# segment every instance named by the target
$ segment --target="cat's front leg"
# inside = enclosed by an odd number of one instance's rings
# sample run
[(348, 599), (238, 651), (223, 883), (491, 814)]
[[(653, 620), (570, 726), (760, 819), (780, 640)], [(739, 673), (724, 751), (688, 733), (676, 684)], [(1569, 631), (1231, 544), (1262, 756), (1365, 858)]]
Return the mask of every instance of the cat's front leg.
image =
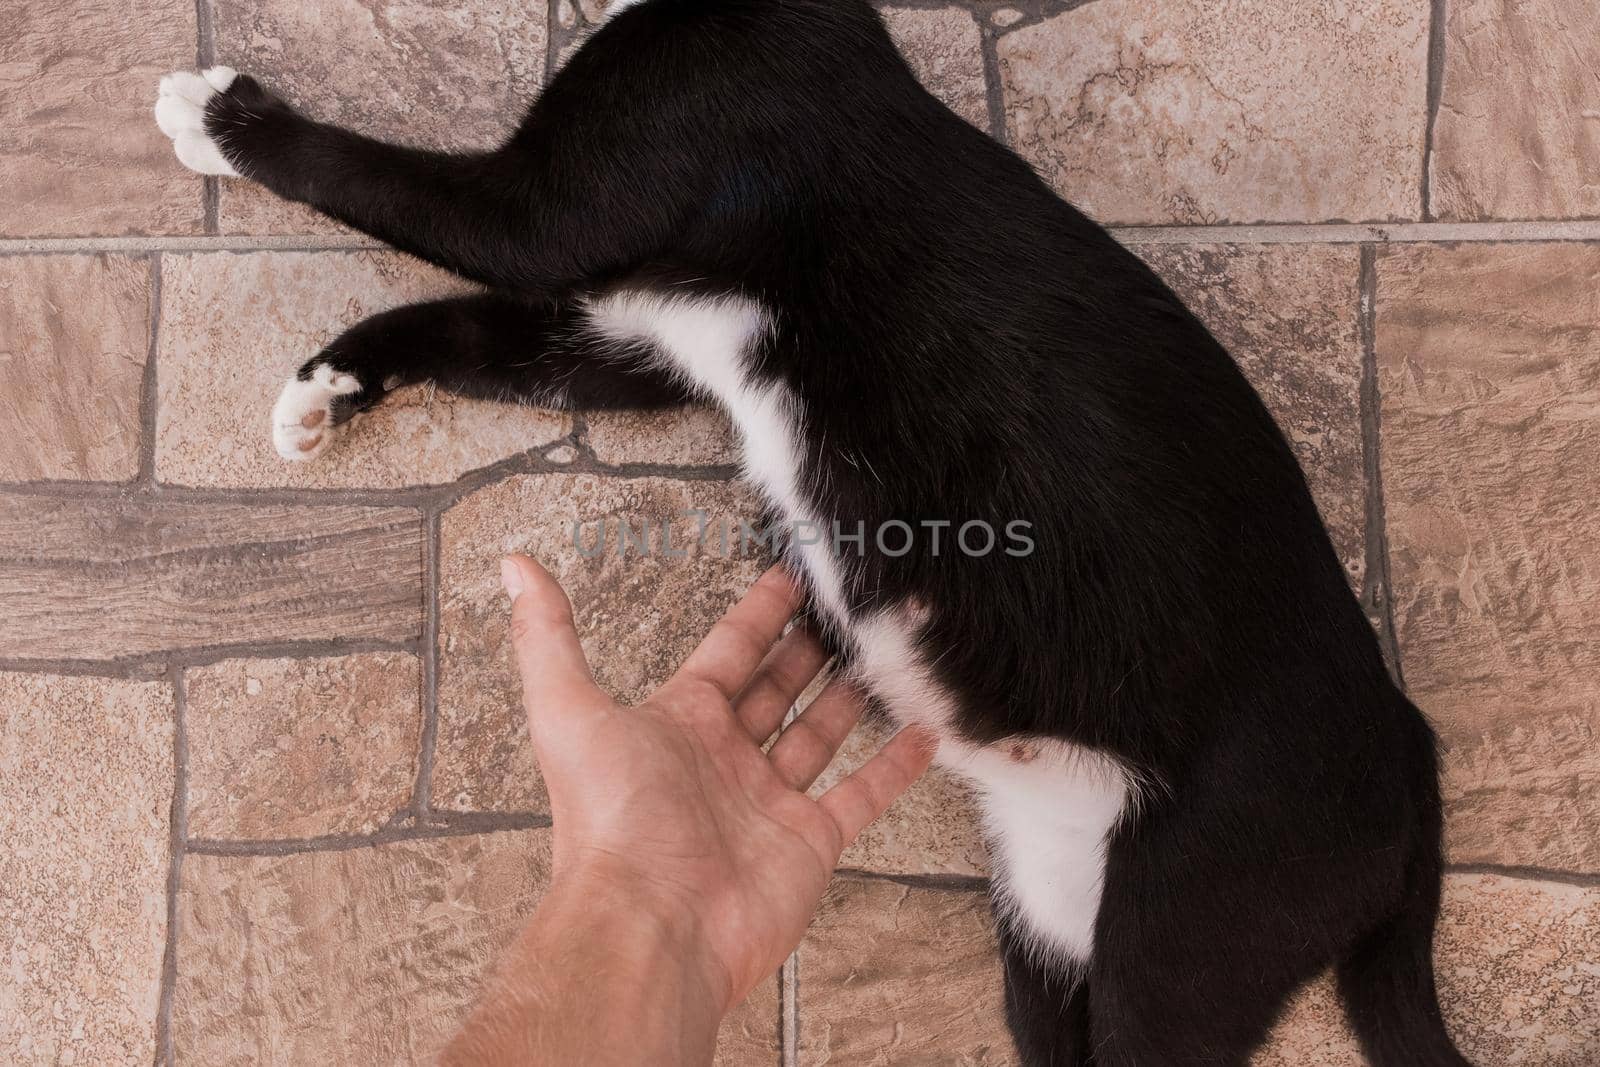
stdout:
[(205, 175), (240, 176), (239, 171), (215, 136), (205, 127), (210, 102), (226, 93), (239, 77), (232, 67), (217, 66), (198, 73), (183, 71), (167, 75), (160, 82), (155, 112), (158, 127), (173, 141), (175, 153), (180, 161), (190, 169)]
[(683, 403), (688, 397), (680, 384), (659, 369), (641, 345), (611, 337), (594, 327), (584, 307), (574, 304), (551, 306), (501, 294), (481, 294), (399, 307), (370, 317), (345, 332), (299, 369), (284, 385), (271, 412), (271, 434), (275, 449), (284, 460), (303, 463), (324, 455), (351, 417), (374, 406), (401, 386), (427, 382), (463, 396), (557, 408), (649, 408)]

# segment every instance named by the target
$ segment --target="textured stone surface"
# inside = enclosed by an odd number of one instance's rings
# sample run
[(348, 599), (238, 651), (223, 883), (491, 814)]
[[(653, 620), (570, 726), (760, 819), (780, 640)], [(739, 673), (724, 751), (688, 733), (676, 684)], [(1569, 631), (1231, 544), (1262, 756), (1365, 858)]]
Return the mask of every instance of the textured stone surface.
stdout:
[(1600, 757), (1595, 735), (1600, 723), (1600, 615), (1600, 554), (1595, 537), (1595, 502), (1600, 490), (1600, 249), (1580, 244), (1394, 248), (1379, 259), (1378, 363), (1382, 405), (1382, 457), (1397, 627), (1410, 694), (1434, 720), (1446, 744), (1445, 775), (1450, 850), (1454, 860), (1600, 871)]
[(1251, 1060), (1253, 1067), (1366, 1067), (1366, 1061), (1348, 1022), (1331, 974), (1325, 974), (1302, 989), (1286, 1008), (1265, 1045)]
[(171, 688), (161, 683), (0, 673), (0, 962), (0, 1062), (11, 1064), (71, 1064), (150, 1063), (155, 1054), (155, 1028), (166, 925), (165, 892), (169, 862), (169, 820), (173, 785)]
[[(836, 881), (799, 952), (800, 1063), (804, 1065), (1007, 1064), (1017, 1062), (1002, 1023), (1001, 976), (984, 894), (847, 879)], [(1472, 1062), (1584, 1067), (1600, 1060), (1600, 970), (1594, 963), (1600, 944), (1600, 889), (1481, 875), (1448, 876), (1435, 950), (1440, 997), (1452, 1035)], [(1330, 980), (1324, 976), (1301, 992), (1253, 1062), (1259, 1067), (1366, 1067)]]
[(157, 128), (151, 114), (159, 78), (170, 70), (193, 66), (196, 47), (196, 11), (191, 0), (156, 0), (133, 7), (117, 0), (65, 0), (59, 3), (7, 3), (0, 12), (0, 154), (0, 236), (68, 236), (143, 233), (199, 233), (203, 225), (201, 181), (174, 160), (170, 142)]
[(320, 253), (217, 253), (167, 257), (164, 266), (158, 362), (157, 476), (164, 483), (210, 486), (380, 487), (449, 482), (467, 471), (548, 443), (570, 432), (570, 417), (547, 410), (456, 399), (426, 386), (401, 391), (355, 422), (326, 454), (309, 464), (283, 462), (271, 445), (270, 412), (285, 379), (341, 332), (372, 314), (395, 306), (464, 291), (459, 281), (395, 252), (324, 252)]
[(662, 411), (641, 411), (591, 412), (587, 414), (589, 444), (600, 462), (615, 465), (639, 463), (678, 466), (710, 466), (731, 464), (737, 462), (737, 448), (733, 431), (728, 419), (719, 409), (709, 406), (691, 405)]
[(1585, 217), (1600, 216), (1600, 43), (1600, 9), (1589, 0), (1454, 0), (1447, 6), (1445, 66), (1441, 103), (1435, 128), (1435, 153), (1431, 173), (1433, 210), (1439, 218), (1468, 220)]
[[(974, 800), (963, 782), (937, 767), (922, 777), (844, 852), (841, 867), (895, 874), (932, 874), (987, 875), (987, 854), (980, 832)], [(813, 788), (813, 796), (832, 786), (875, 754), (894, 733), (895, 727), (879, 720), (869, 720), (859, 725)]]
[(77, 499), (0, 492), (0, 649), (0, 657), (108, 659), (171, 650), (255, 642), (360, 638), (410, 639), (420, 634), (422, 551), (420, 515), (411, 509), (193, 503), (149, 499)]
[[(531, 831), (399, 843), (375, 848), (262, 858), (187, 856), (178, 914), (183, 940), (174, 1004), (173, 1035), (176, 1062), (215, 1067), (280, 1064), (427, 1064), (458, 1027), (498, 956), (529, 917), (549, 879), (549, 831)], [(776, 1061), (777, 983), (769, 981), (725, 1025), (719, 1064), (735, 1067)]]
[(713, 1067), (779, 1067), (782, 1061), (779, 975), (775, 975), (760, 986), (740, 1005), (724, 1018), (718, 1037)]
[(0, 441), (0, 480), (57, 479), (122, 480), (132, 478), (138, 471), (140, 392), (149, 342), (150, 262), (118, 256), (41, 256), (0, 259), (0, 372), (6, 383), (0, 394), (0, 424), (8, 429)]
[(1451, 1034), (1468, 1058), (1478, 1064), (1537, 1064), (1543, 1067), (1586, 1067), (1600, 1060), (1600, 889), (1497, 877), (1460, 875), (1447, 878), (1445, 901), (1436, 938), (1436, 966), (1441, 1003)]
[[(1600, 889), (1488, 876), (1449, 876), (1436, 941), (1436, 968), (1441, 1004), (1453, 1039), (1472, 1063), (1583, 1067), (1600, 1062), (1600, 968), (1594, 963), (1600, 950)], [(1257, 1067), (1366, 1067), (1329, 978), (1309, 985), (1274, 1032), (1268, 1046), (1254, 1061)]]
[(1133, 224), (1349, 221), (1413, 218), (1419, 214), (1425, 116), (1429, 6), (1415, 0), (1355, 0), (1339, 5), (1308, 5), (1292, 0), (1101, 0), (1002, 35), (997, 44), (1011, 141), (1061, 193), (1103, 222)]
[(178, 920), (182, 938), (173, 1017), (173, 1041), (177, 1063), (216, 1065), (335, 1063), (422, 1063), (443, 1046), (469, 1007), (495, 957), (531, 912), (550, 875), (547, 830), (401, 843), (382, 847), (265, 858), (190, 856), (184, 861)]
[[(538, 92), (543, 75), (547, 44), (546, 3), (440, 5), (421, 0), (342, 0), (312, 4), (291, 0), (212, 0), (217, 59), (254, 74), (313, 117), (394, 142), (448, 150), (488, 149), (509, 133)], [(223, 181), (219, 219), (224, 233), (326, 232), (339, 227), (298, 205), (288, 205), (247, 182)]]
[(421, 723), (421, 667), (416, 656), (398, 653), (373, 653), (333, 658), (229, 660), (186, 673), (186, 721), (189, 756), (188, 831), (191, 837), (263, 839), (374, 832), (410, 801), (417, 770)]
[(1365, 571), (1365, 487), (1360, 419), (1361, 346), (1358, 332), (1359, 252), (1350, 246), (1186, 246), (1146, 245), (1135, 249), (1171, 285), (1229, 351), (1262, 396), (1294, 448), (1355, 589), (1360, 589)]
[(888, 7), (881, 12), (896, 44), (922, 83), (953, 110), (981, 129), (989, 129), (987, 94), (979, 29), (971, 14), (959, 8), (940, 10)]
[(1019, 1062), (1003, 1020), (1002, 980), (987, 899), (982, 892), (914, 888), (885, 881), (836, 879), (798, 952), (799, 1062), (800, 1066), (847, 1065), (859, 1067), (998, 1067)]
[[(673, 673), (723, 610), (737, 599), (764, 568), (759, 559), (738, 557), (737, 521), (757, 513), (744, 493), (725, 483), (555, 474), (520, 476), (479, 491), (446, 512), (441, 521), (439, 729), (433, 783), (435, 807), (451, 809), (544, 810), (546, 799), (526, 737), (518, 686), (511, 667), (505, 599), (499, 583), (498, 559), (506, 553), (524, 550), (552, 570), (568, 592), (597, 682), (625, 701), (638, 701)], [(649, 557), (632, 547), (619, 555), (624, 521), (636, 536), (644, 519), (652, 521)], [(695, 522), (681, 517), (688, 508), (706, 511), (712, 532), (703, 546), (694, 544)], [(673, 551), (688, 551), (688, 558), (674, 560), (659, 553), (661, 522), (672, 521)], [(575, 545), (573, 523), (582, 522), (582, 542), (588, 552), (600, 545), (601, 523), (605, 524), (605, 551), (586, 559)], [(734, 524), (727, 554), (722, 552), (716, 531), (725, 520)]]

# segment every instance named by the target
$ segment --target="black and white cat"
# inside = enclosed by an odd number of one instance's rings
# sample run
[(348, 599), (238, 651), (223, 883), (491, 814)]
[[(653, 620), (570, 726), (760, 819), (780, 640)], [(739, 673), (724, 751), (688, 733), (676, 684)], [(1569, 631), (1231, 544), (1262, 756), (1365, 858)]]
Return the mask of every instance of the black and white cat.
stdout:
[[(1296, 986), (1332, 965), (1367, 1055), (1381, 1067), (1464, 1064), (1441, 1023), (1430, 957), (1442, 868), (1434, 735), (1391, 681), (1288, 445), (1230, 357), (1148, 268), (1054, 194), (1024, 163), (924, 92), (863, 0), (647, 0), (613, 7), (499, 150), (458, 156), (387, 145), (303, 117), (253, 79), (223, 67), (163, 80), (156, 115), (183, 162), (202, 173), (241, 176), (488, 287), (487, 293), (390, 310), (347, 331), (289, 381), (272, 414), (275, 446), (290, 461), (320, 457), (346, 419), (403, 383), (430, 380), (459, 393), (584, 408), (672, 405), (697, 395), (723, 404), (739, 431), (747, 475), (786, 520), (873, 531), (897, 520), (922, 533), (906, 554), (824, 540), (792, 549), (822, 627), (895, 717), (939, 731), (942, 763), (969, 777), (981, 800), (992, 850), (1010, 1024), (1027, 1065), (1244, 1064)], [(1027, 525), (1031, 554), (950, 552), (950, 532), (970, 523)]]

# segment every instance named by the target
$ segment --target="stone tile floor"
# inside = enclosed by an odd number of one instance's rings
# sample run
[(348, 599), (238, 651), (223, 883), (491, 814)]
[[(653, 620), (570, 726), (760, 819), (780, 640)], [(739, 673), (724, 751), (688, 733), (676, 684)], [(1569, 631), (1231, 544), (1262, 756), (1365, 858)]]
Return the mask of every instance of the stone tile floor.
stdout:
[[(168, 70), (221, 60), (261, 74), (317, 115), (415, 142), (462, 147), (491, 143), (596, 17), (597, 5), (369, 0), (68, 0), (0, 9), (0, 732), (0, 1063), (421, 1063), (451, 1030), (496, 951), (535, 904), (549, 865), (545, 797), (516, 722), (493, 561), (502, 551), (533, 548), (563, 574), (603, 681), (625, 696), (646, 691), (755, 571), (709, 550), (678, 561), (581, 557), (570, 545), (570, 520), (745, 510), (724, 424), (709, 410), (635, 417), (492, 408), (417, 389), (364, 422), (321, 465), (280, 466), (264, 433), (275, 384), (321, 342), (371, 312), (461, 284), (242, 184), (199, 180), (178, 167), (148, 114), (156, 79)], [(1287, 0), (922, 0), (882, 10), (917, 73), (959, 113), (1007, 141), (1163, 272), (1236, 354), (1299, 450), (1341, 556), (1412, 695), (1434, 718), (1444, 741), (1451, 869), (1437, 953), (1447, 1016), (1463, 1047), (1483, 1062), (1578, 1067), (1600, 1060), (1600, 279), (1600, 13), (1589, 0), (1356, 0), (1317, 6)], [(958, 786), (931, 775), (857, 845), (800, 952), (725, 1028), (724, 1064), (1009, 1064), (979, 842)], [(1261, 1064), (1359, 1064), (1326, 983), (1313, 984), (1280, 1026)], [(865, 729), (842, 763), (871, 750)]]

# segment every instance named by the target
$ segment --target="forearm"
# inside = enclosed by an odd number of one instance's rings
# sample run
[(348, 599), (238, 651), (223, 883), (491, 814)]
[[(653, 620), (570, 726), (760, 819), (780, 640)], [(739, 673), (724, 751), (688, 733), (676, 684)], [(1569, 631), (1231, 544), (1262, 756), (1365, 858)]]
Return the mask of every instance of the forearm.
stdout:
[(703, 949), (694, 930), (683, 927), (676, 917), (657, 914), (602, 888), (578, 881), (552, 886), (529, 925), (507, 953), (477, 1010), (441, 1058), (445, 1067), (475, 1065), (558, 1065), (700, 1067), (711, 1062), (726, 995), (703, 964)]

